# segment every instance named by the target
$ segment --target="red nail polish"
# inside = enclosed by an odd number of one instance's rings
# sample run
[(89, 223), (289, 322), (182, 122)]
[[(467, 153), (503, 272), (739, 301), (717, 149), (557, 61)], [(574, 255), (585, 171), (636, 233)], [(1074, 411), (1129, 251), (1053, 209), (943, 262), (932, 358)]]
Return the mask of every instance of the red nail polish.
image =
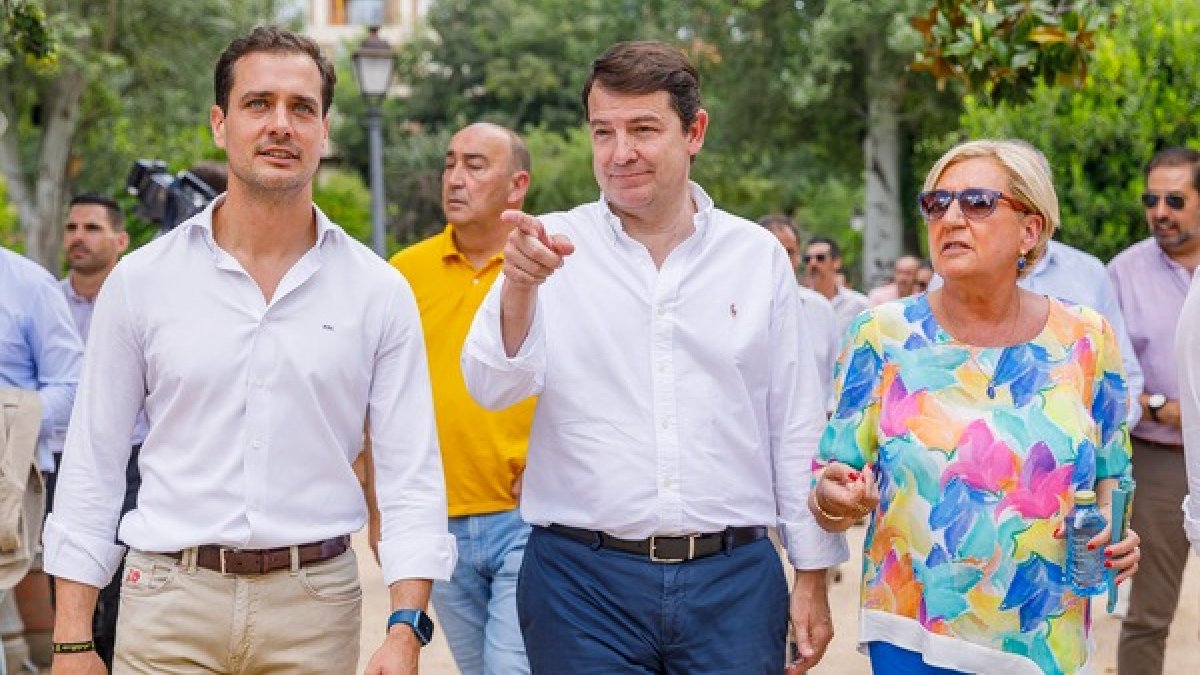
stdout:
[(850, 472), (848, 477), (852, 480), (858, 480), (859, 476), (860, 475), (856, 472)]
[(1114, 554), (1113, 553), (1111, 549), (1105, 549), (1104, 554), (1105, 556), (1110, 557)]
[(1112, 562), (1110, 561), (1105, 561), (1104, 566), (1107, 568), (1112, 568)]
[(1088, 544), (1086, 548), (1090, 551), (1095, 549), (1095, 545), (1093, 544)]

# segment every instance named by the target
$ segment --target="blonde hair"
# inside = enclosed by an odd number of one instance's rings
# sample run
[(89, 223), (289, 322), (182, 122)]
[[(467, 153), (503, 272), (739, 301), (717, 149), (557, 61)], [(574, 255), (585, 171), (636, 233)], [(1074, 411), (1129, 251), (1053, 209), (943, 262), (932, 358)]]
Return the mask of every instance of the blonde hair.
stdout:
[(1029, 212), (1040, 215), (1044, 221), (1037, 243), (1025, 256), (1027, 265), (1017, 276), (1022, 277), (1030, 273), (1040, 259), (1044, 256), (1049, 241), (1060, 223), (1060, 212), (1050, 166), (1043, 153), (1026, 141), (1017, 139), (982, 139), (962, 143), (951, 148), (931, 168), (925, 180), (923, 190), (933, 190), (947, 168), (963, 161), (979, 158), (993, 159), (1003, 167), (1008, 177), (1010, 196), (1027, 208)]

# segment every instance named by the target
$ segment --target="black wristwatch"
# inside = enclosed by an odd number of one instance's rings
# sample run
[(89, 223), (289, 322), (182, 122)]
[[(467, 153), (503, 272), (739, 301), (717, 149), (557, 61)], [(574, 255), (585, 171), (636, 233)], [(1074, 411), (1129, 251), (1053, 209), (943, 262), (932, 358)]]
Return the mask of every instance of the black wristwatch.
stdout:
[(392, 612), (388, 620), (387, 627), (387, 633), (397, 624), (404, 624), (411, 627), (422, 646), (428, 645), (434, 634), (434, 624), (426, 612), (416, 609), (399, 609)]
[(1146, 401), (1146, 406), (1152, 420), (1156, 422), (1160, 422), (1158, 412), (1166, 405), (1168, 398), (1163, 394), (1158, 393), (1148, 395)]

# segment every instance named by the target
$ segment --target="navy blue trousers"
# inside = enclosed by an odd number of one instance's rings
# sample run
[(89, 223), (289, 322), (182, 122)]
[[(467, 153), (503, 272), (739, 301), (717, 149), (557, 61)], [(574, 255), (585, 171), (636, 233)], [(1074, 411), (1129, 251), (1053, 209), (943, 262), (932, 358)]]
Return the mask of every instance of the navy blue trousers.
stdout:
[(677, 564), (654, 563), (642, 556), (594, 547), (535, 526), (528, 541), (517, 587), (518, 615), (533, 675), (611, 675), (625, 673), (710, 675), (780, 675), (784, 666), (788, 611), (788, 590), (779, 558), (768, 538), (710, 557)]

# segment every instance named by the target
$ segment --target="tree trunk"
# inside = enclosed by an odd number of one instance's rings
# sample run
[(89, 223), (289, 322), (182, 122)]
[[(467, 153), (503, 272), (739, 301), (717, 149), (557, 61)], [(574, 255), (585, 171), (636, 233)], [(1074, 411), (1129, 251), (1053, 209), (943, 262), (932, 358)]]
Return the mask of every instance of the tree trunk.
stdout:
[(868, 100), (866, 134), (863, 143), (865, 182), (865, 228), (863, 242), (862, 269), (863, 289), (867, 290), (886, 283), (892, 275), (892, 263), (901, 253), (903, 230), (902, 208), (900, 203), (899, 152), (899, 115), (896, 109), (895, 76), (884, 69), (881, 59), (886, 57), (878, 52), (868, 57)]
[(25, 220), (25, 208), (22, 213), (26, 239), (26, 253), (57, 276), (60, 269), (63, 206), (67, 187), (67, 167), (73, 140), (79, 117), (79, 103), (85, 84), (84, 74), (75, 68), (63, 70), (47, 87), (44, 102), (45, 118), (36, 170), (34, 214), (32, 220)]

